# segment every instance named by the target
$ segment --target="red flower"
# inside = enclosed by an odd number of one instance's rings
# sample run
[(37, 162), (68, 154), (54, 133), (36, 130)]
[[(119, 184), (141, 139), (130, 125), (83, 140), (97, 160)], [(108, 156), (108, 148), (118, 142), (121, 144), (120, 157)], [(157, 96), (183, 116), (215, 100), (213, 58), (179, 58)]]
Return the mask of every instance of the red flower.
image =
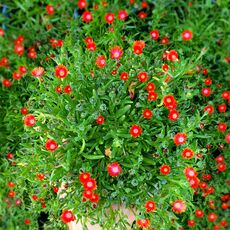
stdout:
[(55, 90), (56, 92), (61, 93), (62, 93), (62, 90), (60, 85), (56, 87)]
[(227, 167), (225, 163), (222, 163), (218, 164), (218, 170), (220, 171), (224, 171), (228, 168)]
[(62, 79), (63, 78), (65, 78), (68, 74), (68, 69), (63, 65), (58, 65), (55, 69), (55, 76)]
[(122, 21), (126, 20), (126, 19), (128, 16), (127, 12), (124, 10), (119, 10), (117, 18), (120, 20), (124, 20)]
[(4, 31), (1, 27), (0, 29), (0, 37), (3, 37), (4, 35)]
[(24, 53), (24, 46), (22, 45), (15, 45), (14, 48), (14, 53), (18, 55), (18, 56), (22, 56)]
[(120, 78), (124, 81), (128, 80), (128, 73), (127, 72), (123, 72), (120, 74)]
[(194, 152), (189, 148), (185, 148), (182, 153), (182, 157), (185, 158), (189, 159), (193, 157), (194, 156)]
[(96, 123), (101, 125), (102, 124), (104, 123), (104, 117), (102, 116), (98, 116), (96, 120)]
[(39, 199), (38, 198), (38, 196), (36, 195), (32, 195), (32, 199), (35, 200)]
[(121, 58), (123, 50), (122, 49), (120, 46), (115, 46), (111, 48), (110, 51), (110, 55), (111, 59), (114, 59), (119, 60)]
[(149, 91), (154, 91), (155, 90), (155, 86), (154, 83), (150, 82), (149, 82), (146, 87), (146, 90)]
[(42, 67), (38, 67), (34, 68), (31, 72), (31, 74), (35, 77), (40, 77), (44, 75), (44, 68)]
[(150, 33), (151, 36), (153, 40), (157, 40), (159, 38), (159, 34), (158, 30), (152, 30)]
[(25, 66), (19, 66), (18, 71), (23, 74), (26, 74), (27, 72), (27, 70)]
[(58, 145), (55, 140), (50, 139), (48, 140), (47, 141), (45, 145), (45, 148), (49, 151), (55, 151), (58, 147)]
[(17, 80), (21, 79), (22, 75), (22, 74), (17, 72), (13, 72), (13, 73), (12, 77), (16, 80)]
[(154, 202), (151, 200), (147, 201), (145, 204), (146, 212), (151, 212), (156, 210), (156, 206), (155, 202)]
[(114, 14), (112, 13), (107, 13), (105, 16), (105, 21), (110, 24), (114, 21)]
[(224, 163), (224, 159), (225, 161), (224, 156), (220, 155), (219, 156), (215, 158), (215, 161), (218, 163)]
[(142, 51), (145, 46), (145, 42), (141, 40), (140, 41), (136, 41), (134, 42), (132, 48), (133, 46), (133, 52), (138, 55), (142, 54)]
[(96, 181), (94, 179), (90, 178), (83, 184), (84, 189), (86, 190), (90, 190), (91, 191), (96, 189), (97, 187)]
[(46, 9), (47, 14), (52, 15), (54, 14), (54, 7), (52, 5), (48, 5), (47, 4)]
[(24, 119), (24, 123), (26, 126), (30, 126), (30, 127), (34, 126), (36, 121), (35, 117), (31, 114), (27, 114), (29, 115), (26, 115)]
[(225, 140), (228, 144), (229, 142), (230, 144), (230, 133), (228, 133), (227, 135), (226, 133)]
[(88, 36), (88, 37), (85, 38), (85, 40), (86, 44), (91, 43), (93, 42), (93, 38)]
[(179, 200), (175, 201), (172, 205), (172, 211), (173, 211), (179, 214), (185, 212), (186, 208), (186, 205), (185, 201), (181, 200)]
[(197, 177), (191, 177), (193, 178), (188, 178), (188, 182), (190, 183), (190, 187), (195, 189), (198, 188), (200, 181)]
[(207, 77), (204, 81), (204, 84), (208, 85), (212, 84), (212, 79), (208, 78)]
[(188, 41), (192, 39), (193, 36), (192, 31), (188, 30), (184, 30), (182, 34), (182, 38), (184, 41)]
[(53, 189), (54, 193), (58, 193), (59, 189), (57, 186), (53, 186)]
[(151, 100), (156, 100), (158, 98), (158, 94), (156, 92), (150, 91), (148, 95), (148, 99)]
[(226, 112), (227, 106), (224, 104), (220, 104), (218, 107), (218, 111), (220, 112), (224, 112), (222, 113)]
[(73, 215), (72, 211), (66, 210), (64, 210), (61, 215), (61, 219), (64, 223), (68, 223), (75, 220), (74, 213)]
[(149, 228), (150, 227), (150, 223), (149, 219), (145, 218), (146, 219), (140, 219), (136, 221), (136, 225), (140, 228)]
[(197, 176), (197, 172), (195, 172), (195, 170), (191, 167), (187, 167), (184, 169), (184, 173), (185, 175), (188, 179), (193, 178)]
[(86, 48), (91, 51), (93, 52), (97, 49), (95, 48), (97, 47), (95, 42), (89, 42), (91, 43), (87, 43)]
[(97, 57), (96, 60), (96, 65), (100, 68), (101, 68), (105, 67), (106, 63), (106, 59), (104, 55), (101, 55)]
[(30, 219), (25, 219), (24, 222), (25, 225), (30, 225), (31, 222)]
[(98, 202), (100, 198), (98, 194), (92, 194), (92, 195), (89, 199), (91, 202), (98, 203)]
[(188, 136), (184, 133), (177, 133), (174, 137), (174, 142), (177, 146), (185, 143), (186, 141), (186, 137)]
[(222, 98), (226, 100), (228, 100), (230, 97), (230, 91), (223, 91), (222, 94)]
[(214, 107), (210, 105), (209, 105), (204, 108), (205, 113), (207, 110), (208, 114), (212, 114), (214, 111)]
[(210, 96), (211, 92), (211, 88), (203, 88), (202, 91), (202, 95), (207, 97)]
[(2, 83), (5, 87), (10, 87), (11, 85), (11, 81), (7, 79), (4, 79)]
[(112, 163), (107, 165), (107, 170), (110, 176), (114, 176), (115, 177), (120, 175), (122, 171), (122, 170), (119, 163), (118, 162), (114, 162)]
[(140, 82), (143, 82), (147, 81), (148, 77), (148, 76), (147, 72), (141, 72), (138, 74), (138, 78)]
[(168, 40), (169, 41), (167, 37), (163, 37), (161, 40), (161, 43), (164, 44), (168, 44)]
[(152, 111), (150, 109), (146, 109), (143, 111), (143, 115), (146, 119), (150, 119), (152, 116)]
[(16, 195), (16, 193), (15, 192), (11, 190), (11, 191), (8, 192), (8, 197), (15, 197)]
[(89, 172), (84, 172), (80, 174), (79, 177), (80, 182), (83, 184), (88, 180), (91, 176)]
[(223, 123), (219, 123), (218, 126), (218, 130), (222, 132), (225, 132), (227, 128), (227, 124)]
[(14, 187), (14, 183), (11, 181), (10, 181), (7, 183), (8, 187)]
[(202, 218), (204, 214), (204, 212), (198, 209), (195, 211), (195, 216), (198, 218)]
[(160, 172), (161, 174), (166, 175), (170, 173), (170, 167), (167, 165), (162, 165), (160, 168)]
[(194, 227), (196, 224), (194, 220), (188, 220), (188, 226), (190, 227)]
[(64, 87), (64, 91), (66, 94), (70, 94), (72, 91), (72, 89), (70, 85), (68, 85)]
[(176, 104), (176, 101), (173, 95), (168, 95), (163, 98), (163, 103), (165, 107), (169, 108), (175, 104)]
[(215, 222), (216, 218), (217, 220), (217, 215), (215, 213), (211, 213), (207, 215), (209, 216), (207, 217), (210, 223), (211, 222)]
[(163, 71), (166, 72), (167, 72), (169, 68), (168, 64), (163, 64), (162, 67)]
[(92, 15), (90, 11), (85, 11), (82, 15), (82, 20), (86, 22), (87, 23), (88, 23), (93, 20), (93, 19)]
[(144, 19), (147, 17), (147, 13), (144, 11), (142, 11), (138, 13), (138, 17), (143, 20)]
[(24, 107), (23, 106), (20, 110), (21, 114), (26, 115), (28, 113), (28, 109)]
[(167, 60), (174, 61), (178, 61), (178, 53), (174, 50), (172, 50), (168, 52), (167, 55)]
[(130, 134), (135, 138), (139, 136), (139, 134), (140, 136), (142, 132), (142, 128), (140, 126), (134, 124), (134, 126), (133, 124), (131, 128), (130, 129)]
[(78, 3), (78, 7), (79, 9), (83, 9), (86, 8), (87, 4), (85, 0), (79, 0)]
[(43, 180), (45, 176), (43, 173), (39, 173), (37, 175), (36, 173), (36, 177), (40, 180)]
[(170, 110), (170, 111), (168, 116), (169, 120), (177, 120), (179, 117), (179, 112), (175, 110)]
[(92, 199), (91, 198), (93, 194), (94, 193), (90, 190), (85, 190), (82, 195), (84, 197), (88, 199)]

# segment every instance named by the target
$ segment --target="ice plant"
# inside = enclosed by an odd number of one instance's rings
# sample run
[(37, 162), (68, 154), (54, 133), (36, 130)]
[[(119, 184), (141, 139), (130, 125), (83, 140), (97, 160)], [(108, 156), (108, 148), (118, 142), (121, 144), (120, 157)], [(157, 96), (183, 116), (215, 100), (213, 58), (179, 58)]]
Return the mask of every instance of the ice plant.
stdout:
[(140, 82), (144, 82), (148, 80), (148, 76), (147, 72), (140, 72), (138, 75), (138, 79)]
[(150, 31), (150, 34), (153, 40), (157, 40), (159, 38), (159, 34), (158, 30), (154, 30)]
[(141, 40), (137, 40), (139, 41), (135, 41), (133, 44), (132, 49), (133, 47), (133, 52), (138, 55), (142, 54), (143, 50), (143, 49), (145, 46), (145, 42)]
[(154, 201), (150, 200), (148, 200), (145, 204), (146, 212), (151, 212), (156, 210), (156, 205)]
[(193, 34), (191, 30), (184, 30), (182, 33), (182, 40), (187, 41), (191, 40), (193, 38)]
[(115, 46), (111, 48), (110, 51), (110, 55), (111, 59), (114, 59), (119, 60), (121, 58), (123, 51), (121, 47), (119, 46)]
[(88, 180), (91, 176), (89, 172), (84, 172), (80, 174), (79, 177), (80, 182), (83, 184)]
[(102, 116), (98, 116), (96, 120), (96, 123), (100, 125), (104, 123), (104, 117)]
[(124, 81), (127, 81), (128, 79), (128, 73), (126, 72), (122, 72), (120, 75), (120, 79)]
[(186, 211), (186, 204), (184, 200), (176, 200), (172, 205), (172, 211), (176, 212), (176, 213), (180, 214)]
[(134, 126), (133, 124), (131, 128), (130, 129), (130, 134), (133, 135), (131, 136), (135, 138), (141, 135), (142, 131), (142, 128), (140, 126), (134, 124)]
[(32, 71), (31, 69), (31, 74), (35, 77), (39, 77), (43, 76), (45, 71), (43, 67), (35, 67)]
[(106, 59), (104, 55), (101, 55), (97, 57), (96, 60), (96, 65), (100, 68), (101, 68), (105, 67), (106, 63)]
[(58, 145), (56, 141), (51, 139), (48, 139), (45, 145), (45, 147), (47, 150), (48, 151), (55, 151), (58, 147)]
[(114, 20), (115, 18), (113, 13), (107, 13), (105, 16), (105, 21), (109, 24), (111, 24)]
[(177, 133), (174, 137), (174, 142), (177, 146), (182, 144), (186, 143), (186, 141), (187, 135), (184, 133)]
[(189, 179), (193, 178), (197, 176), (197, 174), (193, 168), (191, 167), (186, 167), (184, 170), (184, 172), (185, 176)]
[(175, 50), (171, 50), (167, 52), (167, 60), (172, 61), (178, 61), (178, 54)]
[(194, 155), (194, 154), (193, 150), (189, 148), (185, 148), (182, 153), (182, 157), (185, 158), (189, 159), (193, 157)]
[(58, 65), (55, 69), (55, 76), (61, 79), (65, 78), (68, 74), (68, 69), (63, 65), (62, 64)]
[(120, 175), (122, 171), (122, 170), (119, 163), (118, 162), (114, 162), (107, 165), (107, 170), (110, 176), (115, 177)]
[(144, 118), (149, 119), (153, 116), (151, 115), (153, 115), (151, 110), (149, 109), (145, 109), (143, 112), (143, 114)]
[(26, 115), (24, 119), (24, 123), (26, 126), (30, 126), (31, 127), (35, 125), (36, 120), (34, 116), (35, 115), (29, 114), (27, 115)]
[(75, 218), (73, 212), (69, 210), (64, 210), (61, 215), (61, 219), (64, 223), (68, 223), (75, 220)]
[(93, 19), (93, 17), (90, 11), (85, 11), (82, 15), (82, 20), (87, 23), (91, 22)]
[(92, 178), (88, 178), (90, 179), (87, 179), (85, 183), (84, 182), (83, 186), (85, 190), (90, 190), (91, 191), (96, 189), (97, 187), (96, 181)]
[(169, 174), (171, 169), (170, 168), (168, 165), (162, 165), (160, 168), (160, 172), (162, 175), (166, 175)]
[(144, 229), (142, 228), (147, 229), (150, 227), (150, 223), (149, 219), (145, 218), (144, 219), (140, 219), (136, 221), (136, 224), (139, 228)]

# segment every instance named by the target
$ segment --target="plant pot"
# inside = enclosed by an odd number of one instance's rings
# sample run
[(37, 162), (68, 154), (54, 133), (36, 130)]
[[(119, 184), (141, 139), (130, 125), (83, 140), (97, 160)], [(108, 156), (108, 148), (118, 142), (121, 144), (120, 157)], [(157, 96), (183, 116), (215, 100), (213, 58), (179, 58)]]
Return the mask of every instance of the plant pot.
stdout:
[[(122, 205), (114, 204), (112, 206), (113, 210), (122, 210), (122, 211), (127, 218), (127, 222), (130, 224), (126, 226), (126, 228), (127, 230), (131, 230), (132, 223), (135, 221), (136, 211), (135, 209), (129, 209), (124, 207), (126, 206)], [(70, 230), (83, 230), (83, 223), (82, 224), (81, 221), (73, 221), (67, 224), (69, 229)], [(101, 226), (98, 224), (92, 225), (89, 221), (85, 223), (84, 224), (87, 226), (88, 230), (102, 230), (103, 228), (103, 226)], [(110, 212), (109, 211), (109, 209), (106, 209), (106, 213)], [(116, 218), (116, 221), (118, 221), (118, 218)]]

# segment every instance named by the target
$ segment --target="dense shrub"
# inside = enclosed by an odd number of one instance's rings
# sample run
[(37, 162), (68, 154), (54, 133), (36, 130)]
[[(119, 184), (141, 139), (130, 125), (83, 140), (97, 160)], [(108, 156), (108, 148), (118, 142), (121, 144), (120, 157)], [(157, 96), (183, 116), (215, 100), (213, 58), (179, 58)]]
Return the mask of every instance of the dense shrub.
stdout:
[[(106, 229), (127, 229), (126, 217), (120, 212), (112, 212), (105, 218), (104, 210), (117, 202), (136, 210), (136, 221), (131, 229), (163, 229), (219, 229), (227, 226), (228, 209), (230, 200), (229, 189), (229, 145), (230, 141), (229, 118), (230, 91), (229, 86), (229, 21), (228, 6), (225, 1), (151, 1), (147, 2), (133, 1), (87, 1), (85, 9), (83, 1), (62, 1), (58, 3), (50, 1), (6, 1), (2, 6), (0, 37), (1, 54), (0, 59), (0, 77), (2, 84), (0, 91), (1, 112), (0, 135), (1, 170), (0, 185), (1, 192), (0, 221), (2, 229), (38, 229), (42, 218), (46, 213), (45, 229), (65, 229), (65, 224), (73, 220), (73, 212), (77, 219), (86, 218), (100, 224)], [(114, 215), (120, 217), (117, 224)]]

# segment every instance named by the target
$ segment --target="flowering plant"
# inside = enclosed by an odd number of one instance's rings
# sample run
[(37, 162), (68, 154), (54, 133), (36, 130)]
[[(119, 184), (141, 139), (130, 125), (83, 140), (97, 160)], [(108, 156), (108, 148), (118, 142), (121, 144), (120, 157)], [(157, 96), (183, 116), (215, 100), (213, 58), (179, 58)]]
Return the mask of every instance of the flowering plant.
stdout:
[[(226, 13), (227, 5), (221, 2), (204, 4), (181, 1), (142, 2), (136, 1), (118, 1), (116, 3), (80, 0), (76, 3), (66, 1), (61, 4), (49, 4), (38, 7), (41, 1), (33, 1), (21, 3), (9, 3), (8, 15), (3, 17), (5, 28), (0, 29), (0, 43), (3, 51), (0, 64), (2, 87), (0, 92), (2, 107), (0, 114), (2, 119), (1, 154), (1, 198), (4, 205), (0, 207), (0, 223), (5, 228), (30, 226), (36, 229), (41, 223), (41, 216), (47, 213), (46, 228), (63, 228), (64, 224), (76, 220), (88, 220), (101, 225), (105, 229), (127, 229), (128, 223), (121, 212), (105, 214), (105, 209), (117, 203), (137, 210), (132, 229), (183, 229), (189, 227), (216, 229), (227, 226), (227, 213), (230, 197), (227, 165), (230, 139), (229, 126), (229, 107), (230, 101), (227, 39), (226, 25), (229, 17)], [(218, 28), (218, 35), (213, 34), (214, 27)], [(25, 18), (21, 16), (22, 12), (27, 13)], [(18, 30), (24, 22), (25, 26)], [(68, 16), (74, 11), (73, 17)], [(119, 218), (118, 223), (114, 216)]]

